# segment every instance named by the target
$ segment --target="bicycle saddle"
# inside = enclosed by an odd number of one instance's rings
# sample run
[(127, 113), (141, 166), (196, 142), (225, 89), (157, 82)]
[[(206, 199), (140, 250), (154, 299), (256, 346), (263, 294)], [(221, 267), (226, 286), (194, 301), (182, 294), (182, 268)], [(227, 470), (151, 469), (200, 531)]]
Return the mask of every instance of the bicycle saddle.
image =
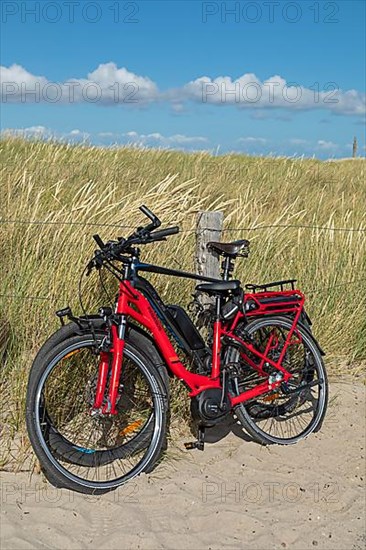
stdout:
[[(214, 242), (208, 242), (207, 247), (210, 250), (212, 250), (223, 256), (227, 256), (236, 257), (244, 248), (248, 249), (250, 242), (244, 239), (242, 240), (238, 240), (230, 243)], [(247, 249), (244, 253), (248, 253)]]
[(229, 281), (220, 281), (213, 283), (206, 283), (200, 284), (196, 286), (196, 290), (202, 292), (209, 294), (214, 294), (225, 293), (229, 291), (233, 291), (238, 289), (241, 284), (239, 280), (233, 280)]

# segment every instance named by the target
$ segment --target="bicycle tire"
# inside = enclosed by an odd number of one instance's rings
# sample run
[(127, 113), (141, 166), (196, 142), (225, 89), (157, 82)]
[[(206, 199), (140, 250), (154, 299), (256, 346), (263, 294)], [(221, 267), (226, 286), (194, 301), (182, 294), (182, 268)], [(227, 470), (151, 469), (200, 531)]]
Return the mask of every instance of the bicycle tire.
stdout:
[[(140, 452), (144, 453), (140, 461), (127, 472), (111, 481), (106, 479), (100, 482), (88, 480), (73, 474), (64, 465), (70, 463), (69, 457), (61, 456), (57, 449), (50, 448), (48, 438), (42, 430), (41, 424), (43, 420), (43, 431), (50, 428), (44, 420), (47, 409), (41, 402), (41, 395), (48, 377), (64, 357), (78, 349), (85, 349), (94, 344), (93, 334), (84, 334), (79, 336), (72, 336), (64, 340), (49, 353), (45, 355), (41, 354), (37, 356), (30, 373), (27, 394), (26, 417), (28, 431), (31, 443), (46, 476), (53, 485), (89, 494), (101, 494), (111, 490), (125, 483), (142, 472), (150, 471), (154, 466), (160, 455), (164, 445), (166, 432), (169, 400), (164, 383), (150, 359), (139, 349), (131, 343), (126, 342), (125, 355), (137, 368), (137, 372), (145, 377), (145, 382), (151, 390), (151, 401), (154, 406), (154, 430), (145, 432), (139, 440), (133, 439), (127, 443), (118, 447), (115, 455), (114, 450), (99, 451), (84, 449), (85, 456), (97, 457), (96, 452), (108, 452), (114, 460), (122, 461), (131, 455)], [(100, 463), (94, 458), (94, 466), (106, 468), (109, 462)], [(151, 435), (151, 442), (146, 446), (146, 435)], [(91, 468), (92, 464), (85, 463), (82, 467)], [(71, 462), (73, 468), (78, 463)], [(74, 452), (80, 452), (81, 447)]]
[[(151, 359), (165, 386), (165, 389), (168, 396), (170, 391), (169, 384), (169, 376), (165, 365), (159, 353), (153, 344), (150, 336), (134, 325), (130, 324), (127, 328), (126, 335), (126, 340), (136, 345), (146, 355)], [(52, 353), (55, 347), (72, 336), (76, 336), (86, 332), (84, 328), (82, 331), (80, 327), (75, 321), (62, 326), (46, 340), (39, 350), (34, 360), (35, 363), (44, 361), (49, 353)], [(72, 445), (60, 434), (55, 431), (52, 436), (52, 440), (55, 450), (61, 457), (75, 463), (86, 464), (92, 460), (92, 457), (87, 455), (77, 455), (74, 450)], [(94, 336), (100, 341), (105, 335), (105, 333), (100, 325), (100, 319), (90, 318), (90, 322), (95, 324), (94, 329)], [(146, 438), (143, 434), (138, 434), (135, 441), (136, 449), (139, 444), (144, 445)], [(168, 436), (170, 425), (170, 411), (168, 411), (167, 434)], [(164, 443), (164, 451), (168, 447), (167, 436)]]
[[(300, 326), (297, 327), (303, 341), (309, 349), (315, 361), (315, 369), (318, 375), (320, 381), (319, 386), (321, 394), (319, 398), (319, 405), (314, 416), (306, 427), (298, 434), (292, 437), (284, 437), (274, 436), (258, 426), (257, 421), (264, 420), (271, 418), (274, 423), (276, 417), (274, 413), (270, 413), (270, 406), (263, 406), (263, 404), (258, 405), (258, 401), (244, 402), (236, 406), (233, 412), (235, 419), (254, 440), (263, 445), (274, 444), (288, 445), (294, 444), (303, 439), (313, 432), (318, 431), (321, 427), (326, 413), (328, 400), (328, 385), (326, 369), (320, 351), (316, 342), (310, 333)], [(293, 323), (285, 317), (277, 316), (267, 316), (250, 322), (245, 328), (248, 335), (252, 336), (258, 330), (266, 326), (275, 326), (289, 330)], [(273, 410), (276, 410), (278, 423), (280, 421), (280, 417), (288, 412), (293, 412), (291, 408), (296, 407), (296, 403), (290, 401), (294, 399), (289, 397), (287, 402)], [(235, 362), (238, 357), (238, 350), (229, 347), (226, 358), (226, 362)], [(232, 395), (239, 395), (238, 387), (232, 387)]]

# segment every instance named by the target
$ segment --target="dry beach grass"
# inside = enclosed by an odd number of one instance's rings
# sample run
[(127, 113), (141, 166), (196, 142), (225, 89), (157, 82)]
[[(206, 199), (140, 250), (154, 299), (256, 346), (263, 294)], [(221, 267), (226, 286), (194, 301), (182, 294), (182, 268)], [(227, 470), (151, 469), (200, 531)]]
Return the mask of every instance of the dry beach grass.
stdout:
[[(107, 149), (5, 137), (0, 143), (1, 177), (0, 235), (1, 265), (0, 318), (5, 319), (10, 326), (10, 341), (1, 374), (2, 401), (3, 405), (1, 424), (3, 446), (0, 467), (12, 462), (15, 441), (18, 466), (29, 456), (24, 429), (24, 400), (27, 375), (36, 350), (44, 340), (58, 325), (52, 311), (67, 304), (79, 312), (77, 290), (79, 275), (95, 248), (91, 236), (97, 232), (106, 240), (130, 232), (122, 226), (134, 226), (142, 221), (137, 207), (143, 202), (156, 212), (166, 225), (179, 224), (184, 231), (165, 243), (146, 247), (145, 259), (176, 267), (194, 270), (194, 234), (196, 213), (200, 210), (223, 210), (225, 217), (224, 239), (249, 238), (252, 243), (251, 257), (238, 263), (236, 275), (246, 282), (261, 282), (296, 276), (300, 288), (309, 293), (307, 308), (314, 321), (314, 331), (328, 355), (328, 367), (333, 375), (349, 372), (360, 373), (366, 356), (366, 193), (365, 177), (366, 161), (328, 163), (315, 160), (247, 157), (239, 155), (213, 156), (209, 154), (130, 148)], [(191, 282), (152, 277), (166, 300), (187, 304), (193, 289)], [(83, 286), (85, 305), (88, 309), (107, 304), (98, 279), (94, 274)], [(176, 397), (173, 403), (174, 414), (178, 414), (184, 403)]]

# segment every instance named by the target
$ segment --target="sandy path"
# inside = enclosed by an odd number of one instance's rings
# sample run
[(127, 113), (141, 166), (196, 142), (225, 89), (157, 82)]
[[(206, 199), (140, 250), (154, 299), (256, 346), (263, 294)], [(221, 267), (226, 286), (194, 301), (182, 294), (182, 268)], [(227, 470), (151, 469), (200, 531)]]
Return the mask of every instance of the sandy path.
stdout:
[(1, 486), (1, 549), (81, 549), (85, 548), (116, 549), (285, 549), (325, 549), (360, 550), (365, 548), (365, 386), (360, 384), (332, 384), (329, 412), (321, 432), (294, 446), (264, 448), (230, 433), (213, 444), (207, 444), (205, 452), (172, 450), (179, 460), (170, 457), (150, 475), (141, 477), (115, 492), (101, 497), (86, 497), (63, 490), (57, 490), (44, 483), (41, 477), (34, 475), (30, 481), (27, 474), (3, 474)]

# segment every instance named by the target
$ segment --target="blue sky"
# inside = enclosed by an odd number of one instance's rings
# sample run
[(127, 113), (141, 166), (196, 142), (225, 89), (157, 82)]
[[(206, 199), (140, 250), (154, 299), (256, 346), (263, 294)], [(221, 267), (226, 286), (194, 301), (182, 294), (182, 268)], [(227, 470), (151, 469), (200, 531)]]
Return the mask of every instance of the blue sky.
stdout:
[(360, 154), (365, 154), (364, 120), (365, 104), (365, 3), (357, 0), (336, 1), (228, 1), (224, 2), (178, 1), (36, 1), (20, 2), (3, 0), (1, 4), (2, 129), (21, 130), (28, 135), (51, 135), (73, 141), (88, 140), (96, 144), (132, 143), (153, 147), (179, 148), (188, 150), (235, 151), (252, 154), (303, 155), (324, 158), (350, 156), (353, 137), (357, 135)]

